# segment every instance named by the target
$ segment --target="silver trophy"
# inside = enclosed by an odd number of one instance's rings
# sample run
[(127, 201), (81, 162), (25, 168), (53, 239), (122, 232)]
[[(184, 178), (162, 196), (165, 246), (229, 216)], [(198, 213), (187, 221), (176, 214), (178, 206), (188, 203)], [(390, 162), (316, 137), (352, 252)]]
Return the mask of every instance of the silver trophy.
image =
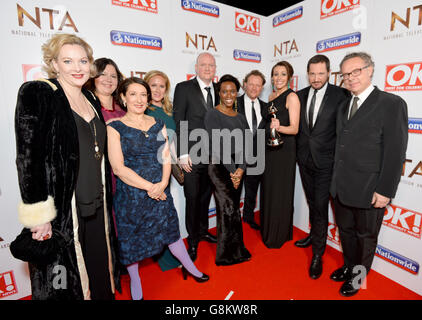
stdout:
[[(276, 130), (275, 128), (272, 128), (270, 132), (270, 137), (268, 140), (267, 145), (273, 147), (281, 145), (283, 142), (281, 139), (280, 135)], [(274, 105), (273, 102), (268, 109), (268, 111), (270, 119), (271, 121), (271, 118), (276, 118), (276, 112), (278, 111)]]

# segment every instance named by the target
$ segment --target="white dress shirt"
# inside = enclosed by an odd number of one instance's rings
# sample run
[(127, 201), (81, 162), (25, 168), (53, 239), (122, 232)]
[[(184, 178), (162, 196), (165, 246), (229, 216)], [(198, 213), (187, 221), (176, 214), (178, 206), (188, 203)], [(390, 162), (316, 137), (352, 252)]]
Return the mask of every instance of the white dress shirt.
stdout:
[[(252, 100), (247, 96), (249, 95), (245, 94), (244, 97), (245, 115), (250, 129), (252, 132), (253, 127), (252, 122)], [(260, 104), (258, 98), (257, 97), (254, 101), (254, 109), (256, 114), (257, 120), (257, 128), (262, 119)]]
[(212, 97), (214, 106), (215, 104), (215, 94), (213, 84), (213, 82), (212, 82), (208, 85), (207, 85), (197, 76), (196, 78), (198, 82), (202, 93), (204, 97), (205, 102), (207, 101), (208, 91), (204, 88), (209, 87), (212, 89), (210, 90)]
[[(327, 81), (324, 86), (320, 89), (318, 90), (316, 94), (315, 105), (313, 115), (313, 120), (312, 127), (315, 124), (320, 107), (328, 85)], [(309, 123), (309, 110), (311, 102), (315, 90), (311, 85), (309, 92), (307, 102), (306, 113), (306, 117), (308, 120), (308, 125)]]
[(368, 97), (371, 94), (375, 87), (372, 84), (367, 88), (360, 94), (358, 96), (352, 95), (352, 97), (351, 101), (349, 105), (348, 116), (348, 120), (350, 117), (351, 107), (353, 103), (354, 98), (357, 97), (360, 99), (357, 102), (357, 110), (359, 109), (362, 104)]

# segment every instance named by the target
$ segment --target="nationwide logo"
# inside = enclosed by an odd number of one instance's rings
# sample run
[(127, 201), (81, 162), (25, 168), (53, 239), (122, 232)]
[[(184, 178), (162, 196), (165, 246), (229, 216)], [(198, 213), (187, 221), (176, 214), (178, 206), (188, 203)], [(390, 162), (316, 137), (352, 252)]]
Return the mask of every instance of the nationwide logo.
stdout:
[(235, 49), (233, 52), (233, 56), (235, 60), (240, 61), (252, 62), (259, 63), (261, 62), (261, 54), (259, 53), (251, 52)]
[(417, 275), (419, 271), (419, 265), (417, 262), (403, 256), (386, 248), (379, 245), (378, 244), (375, 253), (375, 255), (380, 258), (391, 263), (400, 268), (415, 275)]
[(162, 50), (162, 39), (158, 37), (132, 33), (112, 30), (110, 34), (111, 43), (115, 45), (134, 47), (141, 48), (156, 50)]
[(420, 118), (409, 118), (408, 121), (408, 132), (410, 133), (414, 133), (421, 134), (422, 132), (422, 119)]
[(411, 63), (406, 63), (391, 65), (387, 65), (386, 68), (385, 91), (415, 91), (422, 90), (422, 70), (421, 66), (422, 62), (413, 62)]
[(260, 19), (257, 17), (238, 12), (235, 12), (235, 30), (237, 31), (259, 36), (260, 34)]
[(360, 44), (361, 40), (361, 33), (359, 32), (349, 34), (340, 36), (319, 41), (317, 43), (316, 47), (316, 51), (319, 53), (334, 50), (350, 47), (356, 46)]
[(407, 209), (396, 205), (391, 204), (386, 207), (383, 221), (383, 225), (387, 226), (391, 228), (402, 232), (408, 235), (416, 238), (421, 239), (421, 226), (422, 214), (418, 212)]
[(219, 17), (219, 7), (214, 5), (209, 4), (194, 0), (181, 0), (181, 5), (184, 10), (198, 13), (214, 17)]
[(158, 12), (157, 1), (159, 0), (112, 0), (112, 5), (120, 6), (138, 10), (145, 11), (153, 13), (157, 13)]
[(17, 289), (13, 271), (6, 271), (8, 272), (0, 273), (0, 299), (17, 293)]
[(360, 0), (321, 0), (320, 20), (321, 19), (323, 19), (352, 10), (360, 6)]
[(303, 7), (301, 6), (296, 8), (295, 8), (279, 15), (274, 17), (273, 20), (273, 27), (277, 27), (278, 26), (286, 23), (299, 18), (302, 17), (303, 13)]

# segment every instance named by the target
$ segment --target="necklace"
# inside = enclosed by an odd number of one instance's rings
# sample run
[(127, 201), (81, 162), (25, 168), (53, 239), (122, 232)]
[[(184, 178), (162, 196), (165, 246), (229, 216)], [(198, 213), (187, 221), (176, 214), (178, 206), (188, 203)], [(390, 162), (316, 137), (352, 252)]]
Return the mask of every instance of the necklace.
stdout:
[[(97, 135), (95, 121), (96, 116), (96, 112), (94, 110), (94, 117), (89, 122), (87, 121), (89, 125), (91, 133), (91, 135), (93, 131), (94, 142), (94, 155), (95, 159), (100, 160), (102, 155), (101, 155), (97, 140)], [(71, 95), (67, 92), (63, 86), (62, 87), (64, 92), (69, 101), (69, 104), (73, 105), (80, 113), (82, 109), (80, 107), (75, 101)], [(90, 115), (90, 109), (93, 108), (89, 103), (84, 95), (83, 96), (83, 103), (84, 101), (86, 111), (88, 111), (88, 115)], [(80, 115), (75, 111), (73, 111), (77, 114), (86, 121), (86, 119)], [(91, 128), (91, 121), (93, 126), (93, 130)]]
[(148, 139), (149, 135), (147, 131), (149, 130), (143, 130), (142, 131), (141, 126), (139, 122), (127, 117), (126, 116), (126, 120), (129, 120), (130, 123), (133, 123), (134, 127), (140, 131), (142, 132), (146, 139), (147, 137)]
[[(97, 140), (96, 128), (95, 123), (95, 116), (94, 119), (92, 121), (94, 132), (94, 151), (95, 151), (94, 155), (95, 159), (99, 160), (101, 159), (101, 155)], [(89, 123), (90, 125), (90, 129), (91, 127), (91, 123)]]

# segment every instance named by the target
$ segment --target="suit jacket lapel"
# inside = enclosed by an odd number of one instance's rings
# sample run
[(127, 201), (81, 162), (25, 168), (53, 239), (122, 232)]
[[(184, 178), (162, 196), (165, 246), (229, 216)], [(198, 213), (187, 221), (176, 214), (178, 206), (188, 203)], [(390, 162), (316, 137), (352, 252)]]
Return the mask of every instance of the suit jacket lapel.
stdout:
[(206, 109), (204, 110), (208, 110), (207, 105), (202, 92), (199, 84), (196, 78), (194, 78), (193, 81), (194, 87), (197, 92), (198, 97), (199, 97), (203, 107)]
[(318, 113), (314, 124), (314, 128), (317, 125), (319, 117), (322, 112), (323, 109), (326, 104), (329, 97), (330, 92), (331, 88), (330, 89), (330, 84), (327, 84), (327, 88), (318, 111)]
[(346, 114), (346, 121), (353, 123), (357, 121), (366, 113), (367, 113), (376, 102), (378, 98), (379, 94), (379, 90), (376, 86), (374, 89), (366, 99), (359, 107), (353, 117), (348, 121), (349, 110), (351, 106), (351, 98), (349, 101)]
[(302, 104), (303, 106), (301, 109), (301, 118), (302, 126), (306, 132), (306, 133), (310, 134), (308, 118), (307, 113), (307, 102), (309, 94), (310, 88), (311, 87), (308, 87), (305, 92), (303, 96)]

